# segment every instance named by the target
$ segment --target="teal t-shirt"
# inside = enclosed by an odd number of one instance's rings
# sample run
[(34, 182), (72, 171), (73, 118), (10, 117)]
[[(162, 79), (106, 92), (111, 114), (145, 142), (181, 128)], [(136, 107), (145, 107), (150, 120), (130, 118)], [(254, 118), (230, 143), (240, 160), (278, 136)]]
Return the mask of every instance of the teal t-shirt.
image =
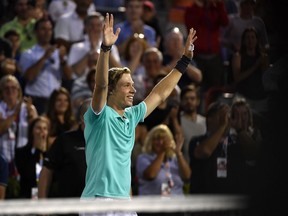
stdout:
[(125, 110), (124, 117), (122, 117), (113, 109), (105, 104), (103, 109), (98, 115), (94, 113), (91, 106), (84, 115), (85, 126), (84, 135), (86, 142), (85, 150), (87, 167), (85, 187), (81, 196), (82, 198), (101, 197), (124, 198), (129, 198), (131, 185), (131, 154), (135, 139), (135, 129), (138, 123), (144, 121), (144, 117), (147, 109), (145, 102), (142, 102), (137, 105), (130, 107)]

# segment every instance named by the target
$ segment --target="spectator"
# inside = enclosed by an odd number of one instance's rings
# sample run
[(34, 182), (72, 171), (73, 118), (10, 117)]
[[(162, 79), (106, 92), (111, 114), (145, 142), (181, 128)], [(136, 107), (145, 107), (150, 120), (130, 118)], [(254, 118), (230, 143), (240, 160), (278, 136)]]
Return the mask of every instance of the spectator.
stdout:
[(132, 74), (135, 84), (134, 84), (137, 89), (134, 99), (134, 103), (136, 104), (140, 101), (144, 99), (154, 86), (154, 80), (159, 74), (164, 73), (166, 72), (162, 70), (162, 67), (163, 55), (161, 51), (155, 47), (148, 47), (143, 54), (142, 58), (142, 62), (145, 70), (143, 74)]
[(74, 115), (72, 107), (70, 94), (67, 89), (63, 88), (65, 87), (60, 87), (59, 89), (55, 89), (52, 93), (49, 99), (48, 104), (47, 110), (45, 114), (46, 117), (50, 120), (51, 124), (51, 126), (49, 136), (48, 149), (49, 149), (56, 138), (58, 136), (64, 132), (72, 129), (76, 127), (75, 115)]
[(194, 136), (197, 136), (202, 135), (206, 133), (206, 121), (205, 116), (202, 115), (198, 113), (201, 98), (200, 94), (200, 90), (197, 86), (190, 84), (192, 85), (188, 85), (181, 90), (180, 98), (181, 98), (179, 115), (180, 115), (179, 119), (180, 123), (183, 133), (184, 138), (184, 142), (182, 150), (184, 156), (187, 161), (190, 161), (189, 154), (189, 144), (191, 140)]
[(80, 78), (75, 80), (73, 83), (71, 91), (71, 101), (74, 115), (75, 114), (76, 114), (79, 107), (85, 99), (89, 98), (92, 96), (93, 90), (95, 83), (95, 68), (92, 68), (88, 73), (86, 77), (84, 76)]
[(6, 41), (9, 41), (11, 45), (12, 56), (11, 57), (16, 60), (19, 60), (20, 56), (20, 35), (16, 30), (12, 29), (10, 30), (9, 30), (4, 34), (4, 38), (8, 40)]
[(8, 172), (8, 164), (7, 162), (1, 154), (0, 155), (0, 200), (6, 199), (5, 198), (6, 192), (6, 188), (8, 183), (9, 170)]
[(155, 30), (151, 27), (145, 24), (142, 19), (143, 9), (143, 1), (141, 0), (125, 0), (125, 17), (126, 17), (125, 21), (118, 23), (115, 25), (115, 29), (120, 28), (122, 33), (120, 34), (118, 39), (116, 43), (121, 57), (126, 49), (128, 39), (135, 33), (139, 34), (142, 33), (146, 39), (149, 46), (153, 46), (154, 48), (157, 44), (156, 43), (156, 35)]
[(262, 115), (267, 112), (267, 105), (268, 95), (264, 87), (263, 82), (263, 75), (265, 71), (269, 68), (269, 57), (265, 51), (264, 53), (259, 40), (259, 37), (255, 28), (248, 28), (244, 30), (241, 41), (241, 46), (240, 51), (235, 53), (232, 60), (232, 69), (234, 80), (235, 88), (235, 92), (245, 97), (254, 112)]
[(139, 182), (139, 195), (160, 195), (165, 196), (184, 195), (183, 188), (184, 182), (190, 179), (191, 171), (188, 163), (183, 156), (182, 149), (184, 139), (181, 136), (174, 139), (174, 137), (167, 125), (160, 124), (153, 127), (148, 133), (143, 146), (143, 153), (138, 156), (136, 170)]
[(211, 87), (215, 87), (220, 86), (224, 84), (224, 68), (221, 50), (220, 36), (220, 32), (221, 28), (227, 26), (229, 22), (228, 16), (223, 0), (194, 0), (194, 2), (191, 6), (186, 8), (184, 19), (185, 19), (185, 25), (189, 30), (192, 26), (197, 32), (200, 38), (195, 45), (198, 48), (195, 51), (195, 60), (197, 64), (203, 75), (203, 79), (201, 85), (203, 93)]
[(9, 183), (6, 192), (6, 198), (18, 197), (17, 187), (18, 183), (18, 177), (19, 177), (15, 163), (15, 150), (24, 146), (27, 145), (28, 139), (28, 128), (30, 123), (33, 119), (37, 117), (37, 111), (35, 107), (32, 103), (31, 99), (22, 97), (22, 91), (20, 85), (18, 81), (13, 75), (7, 75), (2, 77), (0, 81), (0, 154), (2, 155), (9, 165)]
[[(81, 105), (77, 116), (79, 121), (79, 125), (78, 129), (73, 130), (65, 132), (58, 136), (54, 142), (52, 146), (48, 151), (44, 159), (43, 169), (41, 171), (38, 187), (39, 189), (39, 198), (44, 198), (59, 197), (63, 198), (76, 197), (80, 197), (84, 187), (85, 183), (86, 164), (85, 157), (85, 144), (84, 133), (83, 133), (85, 125), (84, 124), (83, 116), (91, 102), (91, 99), (86, 99)], [(55, 184), (57, 187), (53, 187)]]
[[(84, 20), (84, 26), (85, 34), (84, 41), (73, 44), (70, 50), (68, 58), (68, 64), (72, 66), (73, 72), (73, 77), (76, 79), (82, 76), (86, 76), (89, 70), (95, 66), (99, 53), (100, 47), (102, 40), (102, 31), (104, 18), (101, 14), (97, 12), (93, 12), (88, 15)], [(117, 47), (114, 45), (111, 51), (110, 62), (111, 66), (117, 67), (120, 66), (120, 58)]]
[[(73, 13), (73, 10), (74, 12), (76, 8), (76, 4), (74, 0), (51, 0), (48, 6), (48, 12), (50, 16), (54, 23), (56, 23), (59, 17), (60, 18), (63, 14)], [(96, 11), (95, 4), (91, 3), (88, 9), (88, 13), (95, 11)]]
[(263, 145), (263, 137), (261, 132), (259, 128), (254, 124), (253, 119), (253, 114), (251, 109), (249, 105), (243, 97), (235, 97), (232, 103), (231, 110), (231, 125), (230, 134), (234, 137), (234, 141), (239, 145), (240, 145), (241, 151), (240, 153), (243, 159), (242, 173), (239, 175), (241, 184), (241, 192), (247, 195), (251, 195), (254, 188), (255, 184), (257, 184), (256, 180), (258, 168), (260, 154), (260, 150)]
[(46, 117), (40, 116), (32, 121), (29, 128), (28, 135), (28, 143), (23, 147), (16, 149), (15, 154), (15, 160), (18, 171), (20, 175), (20, 198), (25, 199), (30, 198), (34, 198), (33, 199), (37, 198), (37, 191), (38, 183), (40, 172), (42, 168), (43, 162), (43, 158), (47, 149), (48, 145), (48, 136), (50, 125), (49, 121)]
[(241, 160), (239, 145), (236, 144), (229, 133), (230, 125), (229, 115), (230, 113), (230, 108), (228, 105), (221, 102), (216, 101), (211, 103), (206, 113), (206, 124), (207, 130), (205, 134), (192, 138), (189, 145), (190, 168), (193, 168), (193, 174), (190, 181), (190, 194), (236, 194), (241, 191), (240, 186), (239, 179), (241, 167)]
[[(184, 37), (182, 33), (179, 28), (175, 27), (176, 28), (173, 28), (169, 31), (167, 33), (164, 37), (164, 50), (163, 61), (164, 69), (167, 73), (168, 72), (175, 66), (184, 48)], [(186, 73), (182, 76), (178, 84), (181, 89), (187, 85), (193, 83), (197, 84), (201, 84), (202, 80), (202, 72), (197, 66), (196, 62), (192, 60), (191, 61), (191, 62), (188, 66)]]
[(155, 31), (156, 35), (156, 45), (155, 45), (159, 50), (163, 52), (163, 35), (162, 30), (160, 26), (160, 21), (157, 15), (156, 9), (153, 2), (151, 1), (145, 0), (143, 3), (143, 11), (142, 18), (145, 24), (152, 27)]
[(13, 58), (12, 51), (12, 47), (10, 41), (5, 38), (1, 38), (0, 36), (0, 79), (4, 76), (9, 74), (14, 75), (17, 69), (16, 63), (14, 59)]
[(56, 45), (52, 45), (50, 41), (51, 41), (53, 32), (53, 27), (51, 21), (43, 18), (37, 21), (35, 25), (35, 32), (37, 39), (37, 44), (30, 49), (22, 53), (20, 58), (19, 65), (24, 77), (26, 81), (25, 90), (25, 94), (31, 97), (36, 108), (39, 114), (43, 114), (47, 106), (48, 101), (51, 94), (54, 90), (59, 88), (62, 84), (62, 80), (71, 80), (72, 71), (68, 64), (66, 60), (67, 56), (66, 57), (67, 52), (64, 46), (56, 47)]
[(30, 11), (31, 15), (30, 16), (35, 19), (37, 20), (43, 18), (49, 18), (49, 16), (46, 5), (46, 0), (29, 0), (28, 3), (28, 7)]
[(12, 29), (10, 30), (9, 30), (4, 34), (4, 38), (8, 41), (10, 42), (12, 50), (12, 56), (10, 61), (11, 63), (11, 65), (16, 65), (12, 67), (16, 70), (10, 73), (8, 71), (8, 74), (13, 74), (18, 80), (21, 86), (23, 92), (24, 92), (25, 86), (25, 80), (22, 73), (21, 73), (19, 65), (20, 54), (20, 36), (18, 32)]
[(15, 9), (16, 15), (13, 19), (13, 20), (7, 22), (1, 26), (0, 33), (0, 37), (3, 37), (5, 33), (9, 30), (14, 29), (19, 33), (20, 37), (20, 41), (21, 43), (20, 48), (21, 52), (31, 47), (36, 44), (36, 39), (34, 33), (34, 25), (36, 21), (33, 17), (32, 19), (30, 12), (29, 14), (28, 5), (28, 0), (17, 0), (15, 4)]
[(142, 75), (146, 72), (144, 72), (144, 68), (142, 62), (142, 58), (143, 54), (147, 48), (148, 46), (147, 42), (145, 39), (144, 35), (136, 33), (128, 39), (126, 48), (121, 58), (121, 63), (122, 65), (130, 68), (132, 74), (136, 76), (138, 75)]
[[(70, 49), (70, 48), (73, 43), (82, 41), (84, 38), (84, 19), (87, 17), (88, 13), (88, 9), (92, 3), (92, 0), (74, 0), (76, 7), (71, 13), (63, 14), (63, 16), (59, 17), (56, 22), (55, 24), (54, 33), (54, 37), (57, 44), (58, 45), (63, 45), (69, 53)], [(77, 31), (74, 30), (77, 29)]]
[(254, 27), (256, 30), (258, 35), (262, 37), (259, 38), (259, 42), (263, 48), (265, 48), (267, 52), (269, 48), (269, 42), (265, 24), (261, 17), (255, 16), (254, 12), (255, 0), (240, 0), (240, 9), (239, 13), (234, 15), (230, 17), (228, 26), (224, 28), (222, 39), (223, 39), (222, 43), (228, 49), (228, 53), (232, 56), (236, 52), (240, 51), (241, 42), (241, 38), (243, 33), (246, 28), (250, 27)]

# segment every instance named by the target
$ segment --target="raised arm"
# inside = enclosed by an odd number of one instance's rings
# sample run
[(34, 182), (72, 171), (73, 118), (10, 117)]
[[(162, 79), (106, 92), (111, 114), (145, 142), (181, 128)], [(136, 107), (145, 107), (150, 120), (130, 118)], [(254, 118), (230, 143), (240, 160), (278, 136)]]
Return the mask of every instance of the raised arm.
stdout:
[(162, 79), (152, 90), (148, 96), (144, 100), (146, 104), (147, 108), (146, 117), (160, 104), (169, 96), (181, 77), (184, 72), (186, 71), (187, 67), (191, 60), (193, 56), (193, 50), (190, 49), (192, 44), (194, 50), (194, 46), (193, 44), (196, 39), (197, 39), (196, 32), (192, 27), (189, 32), (189, 34), (187, 38), (183, 55), (179, 60), (176, 65), (167, 76)]
[(92, 106), (93, 110), (97, 113), (101, 111), (107, 100), (108, 88), (108, 78), (109, 62), (109, 58), (111, 47), (116, 41), (120, 32), (120, 28), (118, 28), (114, 35), (113, 29), (114, 19), (112, 13), (110, 16), (107, 12), (105, 19), (103, 29), (103, 39), (99, 56), (96, 67), (95, 80), (95, 84), (93, 92), (92, 101)]

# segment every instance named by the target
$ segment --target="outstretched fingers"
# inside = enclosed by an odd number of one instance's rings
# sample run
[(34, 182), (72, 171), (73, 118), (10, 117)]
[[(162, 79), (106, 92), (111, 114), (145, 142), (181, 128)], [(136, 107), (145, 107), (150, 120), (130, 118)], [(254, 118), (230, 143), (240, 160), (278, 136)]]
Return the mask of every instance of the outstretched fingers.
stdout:
[(189, 45), (194, 43), (197, 39), (196, 33), (196, 29), (195, 31), (192, 27), (189, 32), (187, 43), (188, 45), (189, 43)]
[(192, 28), (191, 28), (188, 35), (185, 46), (185, 53), (184, 53), (187, 57), (192, 58), (193, 56), (194, 48), (194, 44), (193, 44), (197, 39), (196, 32), (197, 31)]
[(112, 27), (113, 27), (114, 23), (114, 18), (113, 14), (110, 14), (109, 21), (109, 26)]

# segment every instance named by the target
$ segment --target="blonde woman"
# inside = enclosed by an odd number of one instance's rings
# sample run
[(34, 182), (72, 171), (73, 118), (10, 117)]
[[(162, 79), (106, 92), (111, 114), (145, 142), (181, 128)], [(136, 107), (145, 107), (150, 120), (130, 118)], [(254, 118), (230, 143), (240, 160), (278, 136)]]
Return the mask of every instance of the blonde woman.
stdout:
[(2, 77), (0, 81), (0, 152), (8, 162), (13, 161), (14, 157), (15, 149), (26, 145), (28, 141), (28, 128), (29, 124), (32, 120), (38, 116), (37, 111), (30, 98), (23, 98), (22, 91), (19, 83), (16, 77), (12, 75), (7, 75)]
[(138, 195), (161, 195), (165, 196), (174, 195), (184, 195), (183, 191), (184, 181), (189, 180), (191, 172), (189, 165), (183, 156), (181, 149), (183, 145), (183, 137), (176, 137), (174, 138), (172, 133), (168, 126), (163, 124), (159, 124), (150, 130), (144, 142), (143, 153), (139, 155), (137, 159), (136, 170), (139, 183), (138, 190)]
[(15, 76), (11, 75), (7, 75), (2, 77), (0, 81), (0, 153), (8, 163), (9, 169), (9, 181), (7, 189), (6, 198), (14, 198), (18, 196), (18, 191), (15, 187), (18, 181), (18, 173), (15, 164), (14, 160), (15, 154), (15, 149), (20, 148), (24, 146), (28, 143), (28, 130), (29, 124), (32, 120), (38, 116), (36, 109), (32, 102), (30, 98), (23, 98), (22, 94), (22, 90), (18, 81)]

